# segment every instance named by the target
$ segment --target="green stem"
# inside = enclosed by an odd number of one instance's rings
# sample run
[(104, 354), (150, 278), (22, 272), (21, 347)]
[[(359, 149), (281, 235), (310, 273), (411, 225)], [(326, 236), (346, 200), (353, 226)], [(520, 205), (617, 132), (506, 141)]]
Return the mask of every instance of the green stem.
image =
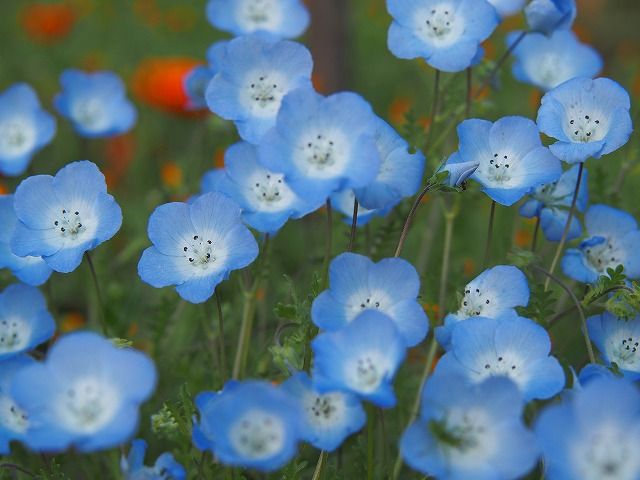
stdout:
[(323, 450), (320, 453), (313, 475), (312, 480), (321, 480), (323, 476), (327, 461), (328, 456), (327, 452)]
[(466, 119), (470, 116), (472, 101), (473, 100), (472, 95), (472, 87), (473, 83), (472, 70), (471, 66), (466, 69), (466, 94), (465, 115)]
[(358, 216), (358, 211), (359, 205), (358, 200), (354, 197), (354, 203), (352, 221), (349, 240), (347, 251), (351, 252), (353, 249), (356, 233), (357, 224)]
[(479, 90), (477, 91), (476, 96), (480, 95), (481, 92), (487, 87), (490, 82), (492, 82), (496, 75), (503, 65), (513, 52), (518, 45), (525, 37), (528, 33), (528, 31), (522, 31), (520, 34), (511, 45), (503, 54), (497, 61), (494, 67), (491, 71), (485, 78)]
[(106, 322), (103, 299), (95, 268), (89, 251), (86, 251), (85, 254), (90, 271), (95, 290), (98, 303), (98, 315), (101, 328), (103, 335), (108, 336), (108, 331), (107, 327)]
[(326, 229), (326, 246), (325, 255), (323, 263), (323, 285), (324, 289), (328, 288), (329, 279), (328, 278), (329, 265), (330, 263), (332, 252), (332, 239), (333, 233), (332, 226), (333, 228), (332, 209), (331, 200), (327, 198), (326, 205), (327, 220)]
[(445, 211), (445, 233), (443, 255), (443, 259), (440, 280), (440, 285), (438, 305), (441, 319), (444, 316), (446, 299), (449, 268), (450, 264), (450, 255), (454, 222), (456, 215), (455, 211)]
[(531, 248), (531, 251), (534, 252), (536, 251), (537, 243), (537, 239), (538, 239), (541, 220), (540, 216), (536, 216), (536, 222), (534, 230)]
[(429, 182), (427, 184), (415, 199), (411, 208), (404, 223), (400, 238), (393, 257), (399, 257), (401, 253), (408, 234), (409, 229), (422, 199), (428, 192), (432, 186)]
[(367, 480), (373, 480), (375, 473), (375, 464), (374, 460), (375, 446), (375, 428), (376, 418), (375, 413), (371, 408), (367, 413)]
[(484, 255), (483, 257), (482, 268), (485, 268), (489, 259), (493, 235), (494, 223), (495, 218), (496, 202), (492, 200), (488, 226), (487, 233), (487, 237)]
[(222, 384), (225, 385), (227, 378), (227, 364), (225, 348), (225, 343), (224, 326), (223, 317), (222, 306), (218, 290), (216, 288), (215, 293), (215, 297), (216, 301), (218, 318), (219, 338), (219, 347), (220, 367), (222, 374)]
[[(573, 217), (574, 217), (576, 204), (584, 168), (584, 162), (581, 162), (580, 165), (571, 205), (569, 213), (562, 236), (557, 248), (549, 270), (549, 274), (553, 274), (564, 248)], [(544, 289), (547, 290), (552, 277), (548, 275), (544, 285)]]

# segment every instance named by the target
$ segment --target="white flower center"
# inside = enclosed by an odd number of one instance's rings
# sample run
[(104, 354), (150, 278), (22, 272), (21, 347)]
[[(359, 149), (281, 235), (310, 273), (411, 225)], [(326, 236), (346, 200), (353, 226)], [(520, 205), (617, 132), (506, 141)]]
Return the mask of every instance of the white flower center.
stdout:
[(494, 352), (490, 352), (478, 359), (478, 364), (475, 370), (477, 375), (477, 381), (481, 381), (492, 376), (507, 376), (521, 387), (523, 382), (520, 375), (522, 371), (522, 360), (518, 357), (517, 353), (509, 352), (498, 354)]
[(602, 140), (606, 135), (607, 131), (602, 116), (599, 112), (584, 112), (583, 109), (573, 105), (569, 110), (564, 126), (564, 130), (569, 138), (576, 142), (585, 143)]
[(283, 96), (286, 94), (287, 81), (277, 72), (271, 72), (252, 72), (248, 74), (245, 87), (245, 95), (244, 102), (253, 115), (259, 117), (268, 118), (276, 116), (279, 110)]
[(520, 164), (520, 158), (510, 152), (494, 152), (491, 158), (480, 162), (478, 169), (481, 176), (489, 183), (505, 187), (514, 185), (518, 176), (518, 172)]
[(78, 99), (72, 106), (71, 111), (71, 115), (76, 122), (83, 126), (83, 128), (89, 131), (100, 131), (108, 127), (108, 118), (106, 110), (106, 106), (101, 98), (89, 97), (87, 98)]
[(190, 265), (198, 269), (207, 270), (209, 266), (215, 263), (217, 259), (214, 253), (214, 244), (212, 239), (204, 237), (200, 235), (194, 235), (189, 243), (183, 246), (183, 256)]
[(9, 396), (0, 393), (0, 425), (5, 428), (14, 432), (21, 433), (25, 432), (30, 424), (26, 412), (19, 408)]
[(302, 136), (297, 151), (296, 162), (307, 175), (318, 178), (330, 178), (340, 174), (343, 170), (349, 154), (349, 143), (347, 138), (343, 133), (333, 129), (327, 129), (324, 131), (316, 131)]
[(62, 209), (59, 216), (54, 219), (53, 222), (54, 227), (58, 230), (60, 236), (68, 239), (75, 240), (83, 234), (87, 230), (87, 226), (83, 222), (81, 214), (79, 210), (72, 210)]
[[(433, 421), (437, 424), (436, 437), (439, 441), (438, 445), (447, 451), (455, 463), (460, 466), (464, 465), (471, 466), (479, 464), (485, 464), (495, 451), (497, 447), (496, 439), (491, 428), (492, 422), (484, 410), (476, 409), (452, 409), (447, 412), (441, 421)], [(443, 433), (441, 438), (437, 432)], [(431, 425), (432, 431), (435, 425)]]
[(359, 292), (352, 296), (347, 303), (347, 320), (351, 321), (364, 311), (367, 310), (377, 310), (383, 313), (387, 313), (387, 310), (392, 306), (389, 298), (383, 291), (362, 291), (364, 292)]
[(282, 19), (282, 10), (276, 0), (240, 0), (238, 22), (246, 31), (265, 30), (276, 30)]
[(14, 317), (12, 318), (3, 318), (0, 322), (0, 353), (6, 353), (20, 351), (26, 347), (30, 339), (32, 330), (29, 323), (20, 318)]
[(634, 371), (640, 369), (640, 338), (631, 334), (623, 329), (607, 342), (606, 348), (608, 357), (622, 369)]
[(441, 47), (447, 46), (456, 42), (464, 32), (465, 25), (462, 17), (456, 15), (453, 6), (447, 3), (442, 3), (431, 8), (421, 10), (416, 13), (415, 20), (415, 27), (418, 36), (428, 43)]
[(0, 156), (7, 157), (16, 157), (24, 155), (33, 149), (36, 139), (36, 133), (33, 127), (32, 123), (22, 118), (13, 118), (0, 123)]
[(543, 86), (547, 89), (551, 89), (568, 79), (572, 78), (572, 73), (568, 67), (568, 62), (555, 52), (545, 52), (539, 55), (535, 55), (530, 58), (526, 65), (527, 71), (532, 79), (538, 84)]
[(594, 270), (601, 274), (605, 274), (608, 268), (614, 268), (624, 263), (623, 252), (616, 246), (614, 239), (610, 238), (599, 244), (583, 247), (583, 251), (588, 262)]
[(119, 408), (118, 396), (112, 386), (95, 377), (85, 377), (77, 380), (60, 395), (57, 404), (57, 409), (63, 423), (73, 430), (84, 433), (96, 432), (110, 422)]
[(379, 386), (387, 373), (387, 368), (384, 355), (380, 352), (376, 351), (372, 351), (363, 353), (352, 359), (347, 366), (349, 373), (348, 377), (355, 390), (365, 393), (374, 392)]
[(256, 207), (261, 210), (278, 211), (285, 209), (294, 201), (294, 194), (284, 181), (284, 175), (275, 173), (257, 173), (252, 179), (252, 183), (250, 187), (254, 197)]
[(344, 395), (336, 392), (323, 395), (311, 394), (306, 396), (303, 402), (306, 413), (310, 423), (320, 428), (327, 428), (343, 422), (346, 408), (345, 409)]
[(234, 449), (242, 455), (249, 458), (258, 460), (268, 458), (278, 453), (283, 448), (286, 432), (281, 419), (271, 413), (259, 410), (254, 410), (248, 412), (239, 419), (232, 427), (230, 431), (230, 439)]
[(457, 316), (465, 318), (482, 315), (483, 311), (491, 304), (491, 298), (487, 295), (483, 294), (479, 288), (472, 288), (471, 286), (467, 286), (465, 290), (460, 309), (457, 313)]

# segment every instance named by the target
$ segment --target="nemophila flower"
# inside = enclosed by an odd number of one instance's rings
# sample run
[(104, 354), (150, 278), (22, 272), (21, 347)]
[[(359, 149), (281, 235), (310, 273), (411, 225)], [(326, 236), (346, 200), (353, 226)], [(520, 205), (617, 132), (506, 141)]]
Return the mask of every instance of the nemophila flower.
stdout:
[(231, 40), (226, 46), (225, 54), (219, 58), (218, 72), (208, 86), (206, 93), (206, 101), (211, 111), (226, 119), (234, 121), (242, 138), (253, 143), (259, 143), (266, 132), (274, 126), (283, 97), (289, 92), (302, 87), (311, 88), (311, 74), (313, 63), (310, 52), (301, 44), (289, 41), (274, 41), (271, 37), (255, 34)]
[(525, 5), (526, 0), (487, 0), (495, 9), (502, 18), (509, 16), (514, 15), (522, 10)]
[(537, 119), (538, 126), (543, 133), (558, 140), (549, 147), (555, 156), (569, 163), (584, 162), (590, 157), (598, 158), (614, 151), (627, 143), (633, 128), (629, 112), (630, 106), (629, 94), (617, 83), (607, 78), (592, 79), (579, 77), (570, 80), (547, 92), (542, 99)]
[(449, 157), (446, 165), (448, 169), (453, 164), (462, 164), (476, 161), (479, 165), (471, 177), (482, 185), (482, 190), (493, 200), (503, 205), (510, 206), (519, 200), (532, 188), (557, 180), (562, 172), (559, 160), (541, 143), (539, 132), (534, 122), (524, 117), (508, 116), (500, 119), (493, 123), (487, 120), (475, 119), (466, 120), (458, 125), (459, 150)]
[(608, 368), (602, 365), (589, 363), (582, 368), (579, 373), (577, 381), (574, 377), (573, 391), (577, 390), (583, 386), (594, 380), (598, 378), (604, 377), (609, 378), (616, 378), (616, 375)]
[(47, 264), (41, 257), (32, 256), (20, 257), (12, 253), (10, 246), (10, 241), (18, 221), (14, 211), (13, 203), (14, 199), (13, 195), (0, 196), (0, 223), (3, 227), (0, 230), (0, 268), (8, 268), (18, 279), (27, 284), (37, 286), (46, 282), (52, 273), (52, 269)]
[(573, 391), (571, 395), (564, 396), (562, 403), (549, 406), (539, 415), (535, 425), (535, 433), (543, 454), (545, 469), (545, 478), (552, 480), (577, 479), (586, 480), (635, 479), (640, 476), (640, 458), (637, 454), (637, 447), (640, 442), (640, 394), (635, 385), (622, 378), (593, 378), (581, 388)]
[(211, 44), (207, 50), (206, 55), (207, 62), (210, 70), (214, 75), (218, 73), (223, 63), (226, 52), (226, 48), (230, 41), (231, 40), (222, 40)]
[(360, 430), (366, 422), (366, 415), (359, 399), (353, 394), (338, 391), (325, 393), (319, 393), (314, 387), (307, 373), (303, 372), (297, 372), (283, 383), (281, 388), (298, 401), (303, 411), (303, 426), (301, 430), (301, 438), (317, 448), (326, 451), (332, 451), (339, 447), (348, 436)]
[(190, 70), (184, 78), (183, 83), (183, 87), (188, 99), (186, 107), (189, 110), (201, 110), (207, 108), (205, 93), (209, 83), (212, 79), (214, 74), (208, 66), (204, 65), (199, 65)]
[(350, 323), (364, 311), (371, 310), (381, 312), (391, 319), (408, 347), (416, 345), (425, 338), (429, 325), (427, 315), (417, 299), (420, 289), (420, 281), (418, 273), (410, 263), (400, 258), (387, 258), (375, 263), (366, 256), (352, 253), (343, 253), (332, 260), (329, 269), (329, 288), (316, 297), (312, 305), (311, 314), (313, 322), (323, 330), (336, 331)]
[(423, 58), (431, 67), (448, 72), (457, 72), (466, 69), (476, 61), (480, 43), (487, 39), (498, 25), (499, 17), (496, 11), (488, 1), (480, 0), (387, 0), (387, 8), (393, 20), (388, 33), (388, 48), (396, 57), (406, 59)]
[(17, 176), (23, 174), (35, 153), (51, 142), (55, 134), (56, 128), (56, 119), (42, 108), (35, 92), (29, 85), (18, 82), (0, 94), (0, 174), (10, 176)]
[[(519, 209), (520, 216), (529, 217), (540, 217), (540, 225), (546, 238), (551, 241), (560, 241), (568, 218), (579, 171), (579, 166), (575, 165), (563, 173), (557, 181), (536, 188), (530, 193), (529, 198)], [(575, 209), (580, 212), (584, 211), (588, 202), (588, 176), (585, 168), (582, 175)], [(581, 237), (582, 229), (579, 219), (574, 216), (567, 234), (567, 240)]]
[(357, 94), (344, 92), (324, 97), (309, 88), (301, 88), (290, 93), (283, 99), (275, 127), (265, 135), (259, 147), (259, 160), (265, 167), (278, 172), (282, 172), (293, 190), (310, 201), (324, 201), (332, 192), (348, 188), (355, 189), (369, 185), (378, 175), (380, 158), (374, 137), (374, 123), (376, 118), (369, 104)]
[(608, 364), (615, 363), (625, 376), (631, 380), (636, 380), (640, 378), (640, 316), (630, 319), (619, 318), (608, 312), (603, 312), (602, 314), (589, 317), (587, 323), (590, 338), (596, 345), (604, 361)]
[[(601, 71), (603, 64), (602, 58), (596, 50), (589, 45), (581, 43), (573, 32), (569, 30), (558, 30), (548, 36), (538, 33), (530, 33), (521, 39), (513, 51), (515, 59), (512, 69), (514, 77), (519, 81), (533, 85), (545, 91), (551, 90), (565, 81), (578, 77), (594, 77)], [(521, 34), (520, 32), (512, 32), (507, 37), (507, 43), (510, 48)]]
[(125, 442), (137, 428), (140, 404), (149, 398), (155, 387), (156, 373), (153, 363), (147, 356), (135, 350), (117, 348), (108, 340), (91, 332), (76, 332), (62, 337), (51, 347), (44, 362), (25, 367), (17, 372), (12, 383), (11, 393), (16, 402), (29, 414), (30, 430), (24, 441), (30, 448), (40, 451), (61, 451), (73, 446), (83, 453), (110, 448)]
[(0, 455), (8, 455), (10, 452), (10, 442), (14, 440), (22, 441), (28, 434), (30, 424), (28, 412), (24, 410), (16, 403), (11, 394), (11, 386), (13, 379), (18, 371), (27, 366), (34, 364), (35, 360), (31, 357), (27, 355), (20, 355), (10, 359), (6, 359), (2, 361), (0, 369)]
[(182, 480), (186, 478), (186, 472), (183, 466), (176, 462), (176, 461), (171, 453), (164, 453), (159, 456), (153, 466), (149, 467), (144, 465), (144, 459), (147, 448), (147, 443), (141, 439), (136, 439), (131, 442), (131, 446), (128, 456), (121, 459), (121, 469), (125, 480)]
[(438, 371), (444, 374), (454, 373), (468, 377), (472, 382), (479, 382), (491, 376), (507, 376), (517, 384), (526, 400), (551, 398), (564, 387), (565, 381), (564, 373), (557, 359), (549, 355), (551, 347), (550, 339), (545, 329), (531, 320), (521, 317), (508, 317), (494, 319), (479, 317), (467, 320), (453, 331), (450, 350), (439, 360), (437, 367)]
[(85, 161), (78, 161), (67, 164), (53, 177), (49, 175), (38, 175), (30, 177), (21, 182), (14, 195), (14, 210), (19, 221), (16, 226), (10, 242), (12, 252), (20, 257), (33, 256), (41, 256), (53, 270), (66, 273), (73, 271), (80, 265), (83, 255), (114, 236), (120, 228), (122, 221), (121, 209), (112, 196), (108, 194), (104, 176), (93, 162)]
[(266, 32), (276, 37), (283, 38), (293, 38), (299, 36), (307, 29), (310, 19), (310, 15), (302, 0), (209, 0), (206, 9), (207, 18), (214, 27), (237, 36), (244, 35), (254, 32)]
[(503, 317), (507, 315), (516, 317), (515, 307), (528, 305), (530, 293), (526, 275), (516, 267), (512, 266), (500, 265), (484, 271), (465, 286), (463, 295), (457, 312), (446, 314), (443, 326), (435, 328), (435, 335), (439, 343), (445, 348), (449, 348), (452, 332), (458, 323), (469, 318), (479, 316), (490, 318)]
[(600, 275), (607, 275), (607, 269), (623, 265), (626, 276), (631, 279), (640, 278), (640, 253), (637, 248), (640, 243), (640, 234), (636, 220), (628, 213), (606, 205), (591, 205), (585, 215), (585, 225), (588, 237), (582, 241), (578, 248), (572, 248), (567, 250), (562, 260), (562, 269), (567, 276), (583, 283), (591, 283), (596, 282)]
[(320, 334), (311, 342), (314, 353), (313, 378), (315, 387), (322, 393), (342, 391), (354, 394), (383, 408), (393, 407), (396, 403), (392, 382), (396, 372), (405, 356), (406, 345), (391, 318), (380, 312), (368, 310), (362, 313), (354, 320), (339, 330)]
[(162, 205), (156, 208), (149, 218), (148, 235), (153, 245), (144, 251), (138, 265), (138, 273), (142, 280), (157, 288), (175, 285), (179, 296), (192, 303), (202, 303), (212, 296), (216, 286), (229, 275), (230, 271), (248, 266), (258, 255), (258, 247), (253, 235), (242, 223), (240, 206), (221, 193), (205, 193), (190, 204), (175, 202)]
[(400, 441), (401, 456), (410, 467), (427, 475), (443, 480), (466, 479), (485, 480), (521, 478), (535, 466), (539, 454), (533, 434), (527, 429), (521, 418), (524, 405), (522, 397), (516, 386), (506, 378), (490, 378), (477, 385), (471, 384), (463, 378), (436, 374), (427, 380), (422, 393), (420, 416), (403, 434)]
[[(346, 189), (333, 193), (330, 197), (332, 208), (342, 213), (345, 217), (343, 218), (344, 222), (350, 225), (352, 223), (354, 202), (356, 198), (355, 192), (351, 189)], [(380, 209), (368, 209), (360, 204), (358, 208), (357, 226), (363, 226), (370, 222), (373, 218), (386, 216), (393, 207), (393, 205)]]
[(199, 413), (199, 421), (193, 425), (193, 442), (199, 450), (209, 450), (224, 464), (244, 467), (264, 471), (273, 471), (287, 463), (296, 453), (302, 425), (302, 411), (300, 405), (290, 395), (266, 382), (260, 381), (250, 381), (240, 382), (232, 381), (227, 383), (221, 393), (201, 392), (194, 400)]
[(206, 173), (202, 181), (202, 192), (220, 192), (237, 202), (242, 210), (242, 217), (247, 224), (261, 232), (274, 233), (282, 227), (290, 217), (300, 218), (318, 208), (322, 204), (307, 202), (305, 198), (297, 195), (290, 189), (283, 175), (266, 169), (258, 163), (256, 147), (247, 143), (238, 143), (228, 148), (225, 154), (225, 170), (216, 170)]
[(107, 71), (88, 73), (73, 69), (68, 69), (61, 74), (60, 79), (62, 90), (54, 99), (54, 104), (59, 113), (69, 120), (78, 134), (85, 137), (108, 137), (124, 133), (131, 129), (135, 123), (137, 117), (137, 113), (133, 105), (126, 97), (125, 85), (115, 73)]
[(530, 30), (541, 32), (548, 35), (557, 30), (566, 30), (570, 29), (575, 19), (577, 13), (576, 0), (532, 0), (524, 9), (526, 19)]
[(475, 172), (479, 168), (480, 163), (476, 161), (467, 161), (469, 162), (457, 163), (448, 163), (443, 167), (442, 171), (447, 171), (449, 175), (446, 181), (446, 184), (451, 187), (462, 187), (466, 182)]
[(12, 284), (4, 289), (0, 294), (0, 360), (31, 350), (52, 337), (55, 331), (55, 321), (47, 310), (45, 298), (37, 288), (22, 284)]

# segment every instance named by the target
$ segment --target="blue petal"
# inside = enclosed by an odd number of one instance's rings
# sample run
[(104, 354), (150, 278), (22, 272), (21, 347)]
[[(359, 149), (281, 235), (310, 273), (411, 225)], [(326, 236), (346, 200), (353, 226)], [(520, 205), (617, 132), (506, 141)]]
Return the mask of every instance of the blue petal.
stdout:
[[(559, 242), (561, 239), (568, 219), (569, 211), (552, 208), (544, 208), (541, 212), (540, 219), (542, 229), (546, 238), (550, 241)], [(579, 220), (574, 216), (571, 221), (571, 225), (566, 238), (568, 240), (572, 240), (578, 238), (582, 235), (582, 228)]]
[(606, 205), (599, 204), (590, 206), (585, 215), (585, 226), (590, 235), (602, 235), (603, 237), (616, 236), (621, 236), (627, 233), (638, 229), (638, 225), (634, 217), (626, 212)]
[(163, 254), (154, 246), (146, 249), (143, 253), (138, 265), (138, 274), (143, 281), (157, 288), (180, 284), (184, 282), (193, 275), (193, 267), (186, 262), (184, 257), (171, 256)]
[(569, 277), (575, 280), (585, 283), (593, 283), (597, 281), (599, 277), (598, 273), (587, 263), (585, 258), (581, 251), (576, 249), (567, 249), (561, 261), (561, 266), (564, 273)]
[(176, 290), (183, 299), (193, 303), (202, 303), (208, 300), (213, 295), (215, 288), (224, 278), (224, 274), (220, 273), (216, 273), (206, 276), (192, 277), (176, 287)]

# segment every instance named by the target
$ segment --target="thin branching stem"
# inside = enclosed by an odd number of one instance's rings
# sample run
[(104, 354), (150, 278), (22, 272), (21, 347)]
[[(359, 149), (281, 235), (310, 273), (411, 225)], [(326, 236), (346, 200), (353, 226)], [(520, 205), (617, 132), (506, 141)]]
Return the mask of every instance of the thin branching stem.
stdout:
[(98, 305), (98, 316), (102, 332), (106, 336), (108, 336), (108, 331), (106, 323), (106, 318), (104, 309), (104, 305), (101, 290), (92, 258), (89, 251), (86, 251), (85, 254), (90, 271), (96, 294)]
[(225, 348), (224, 322), (223, 319), (222, 304), (219, 293), (218, 288), (215, 291), (215, 296), (217, 309), (217, 313), (219, 333), (219, 349), (220, 365), (222, 380), (223, 384), (227, 381), (227, 364)]
[(352, 219), (351, 227), (348, 246), (346, 250), (350, 252), (354, 250), (353, 249), (355, 240), (357, 226), (358, 214), (359, 204), (357, 198), (354, 197), (354, 203)]
[(532, 239), (531, 250), (533, 252), (535, 252), (537, 247), (537, 242), (539, 234), (540, 226), (541, 221), (540, 216), (537, 216)]
[(432, 184), (428, 183), (427, 184), (415, 199), (411, 208), (404, 223), (399, 241), (395, 250), (394, 257), (399, 257), (401, 253), (408, 234), (409, 229), (411, 225), (412, 221), (421, 202), (423, 198), (433, 186)]

